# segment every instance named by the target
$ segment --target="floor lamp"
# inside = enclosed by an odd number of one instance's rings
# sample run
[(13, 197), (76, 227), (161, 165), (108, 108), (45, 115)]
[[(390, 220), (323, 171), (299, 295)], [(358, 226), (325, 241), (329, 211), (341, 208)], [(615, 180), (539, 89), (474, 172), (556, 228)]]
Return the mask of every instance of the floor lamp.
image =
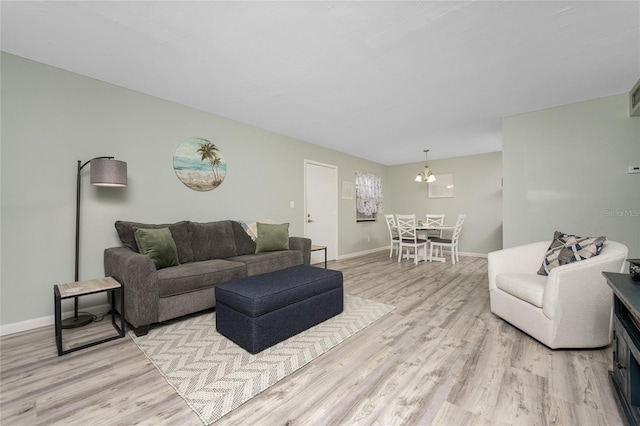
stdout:
[[(124, 161), (114, 160), (114, 157), (97, 157), (85, 162), (83, 165), (81, 161), (77, 161), (77, 176), (76, 221), (75, 260), (75, 282), (79, 282), (79, 252), (80, 230), (80, 204), (81, 182), (81, 170), (86, 166), (91, 163), (91, 184), (95, 186), (110, 187), (123, 187), (127, 186), (127, 165)], [(79, 315), (78, 310), (78, 297), (74, 297), (74, 316), (66, 319), (62, 321), (62, 328), (73, 328), (85, 325), (93, 321), (93, 316), (87, 314)]]

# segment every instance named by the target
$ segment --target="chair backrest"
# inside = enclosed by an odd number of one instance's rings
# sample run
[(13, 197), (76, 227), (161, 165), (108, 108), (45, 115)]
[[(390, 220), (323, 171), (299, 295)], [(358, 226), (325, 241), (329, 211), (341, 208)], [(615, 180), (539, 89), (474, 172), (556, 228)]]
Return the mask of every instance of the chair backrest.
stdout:
[(401, 240), (411, 240), (415, 243), (417, 239), (417, 232), (415, 228), (415, 214), (411, 214), (409, 215), (396, 215), (396, 224), (399, 236)]
[(452, 245), (456, 245), (458, 241), (461, 231), (463, 223), (466, 217), (466, 214), (459, 214), (453, 231), (452, 240), (451, 238)]
[[(445, 214), (426, 214), (426, 227), (433, 226), (444, 226)], [(426, 235), (433, 237), (437, 237), (442, 238), (443, 234), (443, 229), (437, 230), (428, 230)]]
[(392, 239), (396, 237), (397, 237), (398, 234), (395, 222), (394, 216), (391, 214), (385, 214), (384, 217), (385, 217), (389, 232), (390, 236)]
[(444, 224), (445, 214), (426, 214), (426, 226), (443, 226)]

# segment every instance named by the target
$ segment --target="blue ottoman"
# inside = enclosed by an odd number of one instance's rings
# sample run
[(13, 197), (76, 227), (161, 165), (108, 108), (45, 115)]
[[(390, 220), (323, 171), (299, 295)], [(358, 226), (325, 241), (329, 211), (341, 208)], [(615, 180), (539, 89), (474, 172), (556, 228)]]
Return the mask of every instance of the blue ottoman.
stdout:
[(342, 312), (343, 308), (343, 272), (303, 265), (220, 284), (215, 287), (216, 305), (216, 330), (252, 354), (257, 353), (328, 319)]

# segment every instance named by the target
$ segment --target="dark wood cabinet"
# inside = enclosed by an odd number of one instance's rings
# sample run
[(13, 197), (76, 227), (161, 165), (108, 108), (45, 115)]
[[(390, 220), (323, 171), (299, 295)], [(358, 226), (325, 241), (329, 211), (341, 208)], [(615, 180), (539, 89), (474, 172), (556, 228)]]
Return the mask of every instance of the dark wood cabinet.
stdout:
[(614, 293), (613, 346), (613, 369), (610, 376), (627, 420), (630, 425), (640, 425), (640, 291), (640, 283), (634, 280), (627, 274), (604, 272), (603, 274)]

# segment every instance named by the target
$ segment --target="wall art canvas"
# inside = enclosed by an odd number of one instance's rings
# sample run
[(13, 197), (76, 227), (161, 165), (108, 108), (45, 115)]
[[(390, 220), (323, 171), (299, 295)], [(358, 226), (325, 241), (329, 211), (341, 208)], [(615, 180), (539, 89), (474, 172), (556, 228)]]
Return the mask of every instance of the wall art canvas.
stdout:
[(201, 191), (208, 191), (216, 188), (222, 183), (226, 176), (227, 167), (225, 159), (218, 147), (213, 143), (206, 139), (193, 137), (185, 140), (179, 145), (175, 151), (173, 159), (173, 164), (174, 170), (178, 178), (188, 187), (194, 190)]
[(436, 181), (428, 184), (428, 198), (449, 198), (454, 197), (454, 174), (436, 174)]

